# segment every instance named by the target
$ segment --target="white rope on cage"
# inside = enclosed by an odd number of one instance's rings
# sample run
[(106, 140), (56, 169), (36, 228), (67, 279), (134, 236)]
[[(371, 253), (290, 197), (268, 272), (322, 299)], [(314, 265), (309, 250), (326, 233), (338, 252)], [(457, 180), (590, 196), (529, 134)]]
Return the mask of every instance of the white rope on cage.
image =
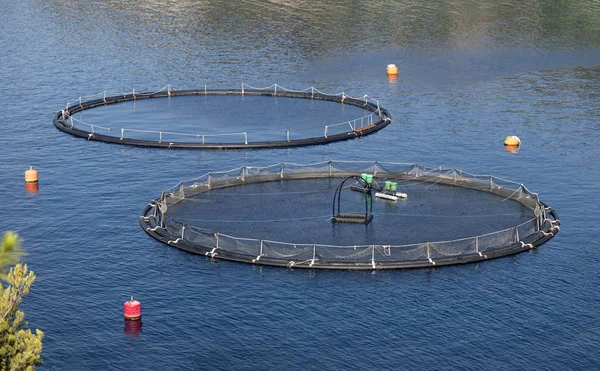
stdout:
[(310, 87), (304, 89), (298, 90), (288, 89), (284, 87), (280, 86), (282, 85), (275, 84), (279, 89), (286, 92), (299, 93), (303, 93), (309, 91), (310, 91), (314, 88)]
[(71, 106), (75, 104), (80, 104), (88, 100), (93, 100), (93, 98), (98, 97), (97, 99), (98, 99), (103, 96), (101, 95), (104, 93), (94, 93), (96, 94), (91, 94), (86, 96), (82, 96), (75, 100), (71, 102), (67, 102), (67, 107)]
[[(501, 200), (501, 202), (503, 202), (509, 199), (512, 199), (513, 196), (518, 193), (518, 192), (523, 190), (524, 187), (521, 183), (521, 186), (513, 192), (513, 193), (506, 197)], [(503, 187), (501, 188), (505, 188), (507, 187)]]
[(160, 89), (156, 91), (148, 93), (137, 93), (137, 96), (151, 96), (156, 94), (162, 91), (169, 89), (170, 92), (170, 84), (167, 84), (167, 85)]
[(92, 132), (94, 132), (94, 128), (99, 128), (105, 130), (110, 131), (113, 129), (95, 124), (87, 123), (81, 120), (77, 119), (72, 116), (68, 116), (71, 120), (83, 125), (89, 126), (92, 128)]
[[(301, 93), (311, 91), (314, 95), (314, 92), (327, 96), (331, 96), (335, 97), (340, 96), (343, 98), (347, 98), (357, 100), (365, 100), (366, 103), (370, 101), (379, 102), (366, 95), (359, 97), (352, 97), (344, 92), (335, 94), (333, 93), (326, 93), (321, 91), (314, 87), (310, 87), (298, 90), (299, 89), (289, 89), (276, 83), (265, 87), (255, 87), (242, 82), (242, 91), (246, 88), (256, 90), (275, 90), (279, 88), (279, 90), (287, 92), (296, 92)], [(170, 84), (168, 84), (161, 89), (147, 93), (136, 93), (134, 88), (131, 92), (124, 93), (112, 92), (108, 95), (121, 96), (125, 96), (129, 94), (134, 94), (136, 96), (146, 96), (153, 95), (165, 90), (172, 91)], [(108, 90), (101, 93), (97, 93), (79, 97), (77, 100), (67, 102), (68, 107), (69, 106), (75, 103), (80, 103), (91, 98), (106, 96)], [(206, 84), (205, 86), (205, 92), (206, 90)]]
[(334, 97), (340, 96), (345, 93), (340, 93), (336, 94), (326, 93), (319, 90), (315, 88), (314, 87), (314, 91), (322, 95), (329, 96), (336, 96)]
[(286, 137), (289, 141), (289, 133), (298, 133), (303, 132), (314, 131), (319, 128), (324, 128), (324, 135), (326, 138), (330, 128), (335, 127), (349, 125), (351, 131), (356, 130), (356, 125), (359, 120), (361, 121), (361, 128), (364, 126), (363, 121), (364, 119), (368, 119), (369, 124), (372, 124), (372, 118), (374, 113), (361, 117), (347, 121), (341, 122), (334, 124), (322, 126), (315, 126), (302, 129), (286, 130)]
[[(124, 96), (131, 93), (124, 93), (104, 91), (100, 93), (89, 94), (91, 95), (82, 96), (75, 100), (67, 102), (67, 107), (71, 106), (74, 104), (80, 104), (86, 101), (95, 99), (106, 98), (108, 93), (109, 96)], [(156, 91), (149, 93), (135, 93), (135, 90), (131, 91), (138, 96), (148, 96), (153, 95), (170, 88), (170, 83), (164, 87)]]
[(256, 87), (248, 85), (249, 84), (242, 83), (242, 89), (247, 88), (253, 90), (273, 90), (274, 87), (278, 85), (276, 84), (275, 84), (265, 87)]
[(237, 135), (242, 136), (246, 136), (247, 134), (246, 132), (230, 133), (206, 134), (180, 133), (182, 132), (159, 131), (152, 130), (132, 129), (126, 129), (120, 128), (124, 131), (134, 132), (147, 133), (162, 134), (171, 135), (188, 136), (199, 137), (197, 138), (204, 137), (229, 136), (233, 136)]

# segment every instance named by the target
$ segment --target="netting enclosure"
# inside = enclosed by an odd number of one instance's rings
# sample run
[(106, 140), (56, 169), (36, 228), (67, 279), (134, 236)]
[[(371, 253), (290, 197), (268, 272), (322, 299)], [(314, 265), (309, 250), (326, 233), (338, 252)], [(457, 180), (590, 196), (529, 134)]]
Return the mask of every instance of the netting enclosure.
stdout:
[[(429, 168), (415, 164), (330, 161), (307, 165), (283, 163), (265, 167), (243, 167), (224, 172), (211, 172), (198, 178), (181, 182), (171, 189), (164, 190), (159, 198), (148, 204), (140, 217), (140, 224), (149, 235), (162, 242), (189, 252), (227, 260), (286, 267), (341, 269), (385, 269), (427, 267), (474, 262), (513, 254), (537, 247), (558, 233), (560, 223), (557, 213), (523, 185), (490, 176), (473, 175), (456, 169)], [(341, 201), (347, 211), (365, 212), (365, 202), (372, 202), (372, 222), (365, 224), (332, 223), (332, 197), (344, 178), (370, 176), (375, 184), (396, 184), (408, 197), (395, 199), (369, 198), (355, 185), (344, 186)]]
[[(61, 131), (90, 140), (149, 147), (201, 149), (245, 149), (291, 147), (322, 144), (355, 138), (373, 133), (387, 126), (391, 121), (391, 115), (387, 110), (379, 106), (379, 102), (367, 96), (353, 98), (344, 93), (336, 94), (326, 94), (312, 87), (300, 91), (286, 89), (276, 84), (265, 88), (257, 88), (242, 84), (241, 89), (218, 90), (205, 88), (201, 90), (172, 90), (170, 85), (158, 91), (141, 93), (133, 91), (127, 94), (107, 96), (106, 92), (67, 103), (66, 107), (55, 114), (53, 120), (54, 125)], [(160, 118), (166, 110), (158, 108), (154, 117), (132, 118), (131, 121), (141, 122), (139, 127), (119, 126), (119, 115), (110, 115), (99, 122), (76, 117), (77, 113), (97, 111), (92, 108), (121, 105), (131, 102), (156, 101), (160, 98), (170, 103), (163, 106), (169, 108), (174, 100), (198, 96), (213, 97), (213, 102), (206, 106), (212, 109), (218, 117), (208, 126), (197, 125), (200, 111), (190, 115), (187, 127), (178, 117)], [(308, 114), (306, 108), (300, 107), (285, 117), (270, 117), (271, 121), (280, 124), (268, 126), (263, 123), (267, 118), (257, 118), (254, 122), (246, 124), (235, 124), (236, 117), (232, 118), (231, 111), (244, 101), (228, 102), (218, 102), (218, 97), (231, 97), (236, 96), (248, 99), (252, 97), (275, 97), (280, 101), (279, 110), (294, 101), (314, 102), (311, 106), (315, 112), (326, 112), (328, 107), (317, 106), (327, 102), (354, 108), (350, 116), (322, 118), (315, 117), (311, 122), (293, 123)], [(148, 127), (148, 121), (159, 121), (158, 127)], [(254, 102), (245, 102), (246, 107), (255, 107)], [(276, 109), (270, 108), (262, 112), (266, 113), (272, 112)], [(243, 112), (237, 119), (245, 119)], [(183, 125), (182, 129), (178, 131), (177, 124)], [(286, 103), (280, 100), (287, 99)]]

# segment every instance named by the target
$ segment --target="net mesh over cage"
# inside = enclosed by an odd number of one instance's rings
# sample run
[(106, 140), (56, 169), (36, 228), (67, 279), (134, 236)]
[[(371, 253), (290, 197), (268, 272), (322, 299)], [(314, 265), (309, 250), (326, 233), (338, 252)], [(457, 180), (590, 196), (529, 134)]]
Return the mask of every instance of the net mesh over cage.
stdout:
[[(66, 107), (54, 115), (53, 123), (61, 131), (90, 140), (149, 147), (201, 149), (246, 149), (291, 147), (322, 144), (355, 138), (373, 133), (387, 126), (391, 121), (391, 115), (387, 110), (379, 106), (379, 102), (365, 95), (361, 97), (352, 97), (344, 93), (336, 94), (324, 93), (313, 87), (301, 90), (290, 90), (276, 84), (265, 88), (257, 88), (242, 84), (241, 89), (229, 89), (173, 90), (168, 86), (156, 92), (131, 93), (108, 96), (106, 92), (67, 103)], [(102, 106), (103, 110), (95, 109)]]
[[(243, 167), (223, 172), (211, 172), (195, 179), (183, 181), (164, 192), (144, 209), (140, 222), (145, 231), (157, 240), (190, 252), (227, 260), (287, 267), (346, 269), (383, 269), (425, 267), (473, 262), (508, 255), (535, 248), (558, 233), (560, 223), (557, 213), (523, 185), (491, 176), (474, 175), (455, 169), (430, 168), (415, 164), (368, 162), (329, 161), (310, 165), (284, 163), (263, 167)], [(368, 224), (334, 223), (336, 202), (343, 203), (346, 212), (365, 215), (365, 204), (373, 219)], [(364, 176), (369, 180), (375, 196), (365, 195)]]

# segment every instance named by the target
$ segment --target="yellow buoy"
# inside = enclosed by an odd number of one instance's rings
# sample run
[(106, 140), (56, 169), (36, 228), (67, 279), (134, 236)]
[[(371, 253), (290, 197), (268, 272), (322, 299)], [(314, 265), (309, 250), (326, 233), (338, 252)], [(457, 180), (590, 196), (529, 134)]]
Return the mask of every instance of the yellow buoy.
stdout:
[(398, 73), (398, 69), (396, 65), (394, 64), (388, 64), (386, 70), (388, 75), (397, 75)]
[(33, 169), (31, 166), (30, 169), (25, 171), (25, 175), (24, 173), (26, 183), (37, 183), (38, 181), (38, 171)]
[(520, 146), (521, 142), (519, 138), (516, 136), (508, 136), (505, 138), (504, 145), (507, 146)]

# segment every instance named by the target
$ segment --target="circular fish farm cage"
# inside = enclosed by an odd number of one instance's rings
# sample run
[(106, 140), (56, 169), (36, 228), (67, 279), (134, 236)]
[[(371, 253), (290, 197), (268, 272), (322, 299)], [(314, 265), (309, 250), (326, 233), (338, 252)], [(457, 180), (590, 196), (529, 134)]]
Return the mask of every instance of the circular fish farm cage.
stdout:
[(140, 217), (140, 225), (152, 237), (168, 245), (193, 253), (226, 260), (275, 266), (320, 269), (359, 269), (366, 270), (429, 267), (476, 262), (531, 250), (549, 240), (560, 231), (560, 223), (557, 213), (523, 185), (488, 175), (474, 175), (455, 169), (430, 168), (415, 164), (371, 162), (328, 161), (309, 165), (282, 163), (264, 167), (247, 166), (224, 172), (212, 172), (191, 180), (183, 181), (148, 204)]
[[(228, 89), (172, 90), (170, 85), (156, 92), (131, 93), (108, 96), (106, 92), (69, 103), (54, 115), (53, 123), (61, 131), (89, 140), (148, 147), (199, 149), (247, 149), (292, 147), (323, 144), (356, 138), (373, 133), (387, 126), (391, 121), (391, 115), (387, 110), (379, 106), (379, 102), (367, 96), (353, 98), (344, 93), (336, 94), (323, 93), (313, 87), (302, 90), (288, 90), (276, 84), (265, 88), (257, 88), (242, 84), (241, 89)], [(334, 111), (331, 103), (341, 106), (343, 113), (327, 115), (327, 111)], [(275, 107), (266, 105), (265, 97), (277, 98)], [(249, 118), (244, 109), (255, 111), (255, 117)], [(207, 109), (213, 116), (201, 120)], [(128, 105), (133, 108), (128, 111), (116, 109)], [(275, 111), (283, 111), (284, 117), (275, 116)], [(189, 99), (202, 97), (207, 100), (201, 102)], [(222, 101), (223, 97), (230, 97), (230, 101)], [(143, 110), (148, 108), (148, 114), (142, 115)], [(294, 107), (286, 111), (287, 106)]]

